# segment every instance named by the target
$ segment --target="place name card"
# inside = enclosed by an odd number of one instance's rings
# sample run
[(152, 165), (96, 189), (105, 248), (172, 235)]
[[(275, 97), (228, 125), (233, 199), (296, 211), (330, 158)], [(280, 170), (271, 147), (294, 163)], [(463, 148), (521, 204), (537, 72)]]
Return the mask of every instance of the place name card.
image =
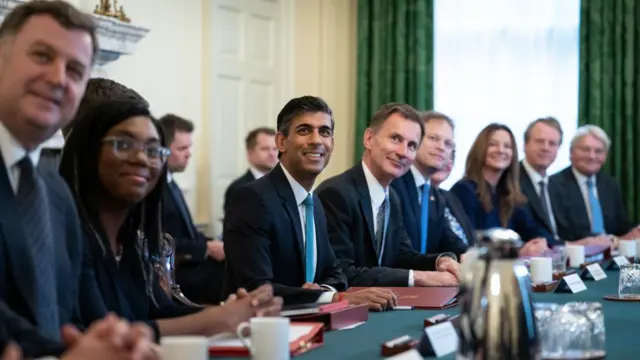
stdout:
[(630, 263), (627, 257), (620, 255), (614, 257), (607, 268), (609, 270), (618, 270), (621, 266), (630, 264)]
[(583, 281), (578, 275), (574, 273), (575, 274), (568, 275), (562, 278), (559, 283), (554, 292), (559, 293), (577, 293), (586, 290), (586, 286)]
[(415, 349), (411, 349), (411, 350), (403, 352), (397, 355), (387, 358), (387, 360), (424, 360), (423, 356), (416, 350)]
[(598, 281), (606, 278), (607, 276), (603, 269), (602, 268), (599, 263), (595, 263), (587, 266), (586, 269), (591, 279)]
[[(453, 353), (458, 349), (459, 339), (458, 334), (451, 322), (448, 321), (425, 328), (425, 334), (431, 348), (433, 356), (439, 357)], [(423, 355), (427, 356), (431, 355), (430, 352), (425, 354), (425, 353), (421, 351)]]

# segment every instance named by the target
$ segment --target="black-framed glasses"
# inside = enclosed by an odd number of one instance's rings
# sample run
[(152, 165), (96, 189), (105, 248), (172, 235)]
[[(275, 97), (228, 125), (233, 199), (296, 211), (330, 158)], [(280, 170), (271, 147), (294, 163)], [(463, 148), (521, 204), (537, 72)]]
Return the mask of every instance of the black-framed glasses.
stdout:
[(145, 144), (130, 138), (126, 137), (111, 136), (103, 139), (103, 142), (111, 144), (114, 154), (119, 158), (125, 160), (130, 159), (138, 155), (141, 151), (145, 156), (148, 164), (155, 167), (162, 167), (167, 160), (171, 152), (169, 149), (158, 144)]

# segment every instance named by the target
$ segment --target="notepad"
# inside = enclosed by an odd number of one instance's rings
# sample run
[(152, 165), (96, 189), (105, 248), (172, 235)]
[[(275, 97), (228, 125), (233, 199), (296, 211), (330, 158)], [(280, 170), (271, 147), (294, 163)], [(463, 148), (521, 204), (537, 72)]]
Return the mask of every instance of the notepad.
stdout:
[[(221, 336), (217, 336), (210, 338), (209, 345), (211, 347), (233, 347), (244, 348), (245, 346), (242, 341), (238, 338), (236, 334), (231, 333), (227, 333)], [(290, 343), (306, 335), (313, 330), (314, 326), (310, 325), (301, 325), (291, 324), (290, 328), (289, 337), (289, 341)], [(245, 341), (250, 344), (250, 338), (247, 338)]]

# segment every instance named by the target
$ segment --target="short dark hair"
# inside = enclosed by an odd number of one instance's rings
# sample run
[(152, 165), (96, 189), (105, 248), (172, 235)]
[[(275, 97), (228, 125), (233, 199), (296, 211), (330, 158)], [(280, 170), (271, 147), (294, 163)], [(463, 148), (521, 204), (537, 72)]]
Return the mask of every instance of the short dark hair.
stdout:
[(98, 44), (96, 32), (97, 27), (91, 15), (81, 11), (72, 5), (65, 1), (57, 0), (50, 1), (44, 0), (33, 0), (17, 6), (9, 12), (0, 25), (0, 39), (15, 35), (20, 32), (26, 22), (33, 16), (44, 15), (48, 16), (55, 20), (59, 25), (68, 30), (80, 30), (89, 34), (92, 41), (92, 61), (95, 60), (98, 49)]
[(426, 124), (433, 120), (442, 120), (448, 123), (448, 124), (452, 129), (456, 129), (453, 121), (450, 117), (443, 113), (435, 111), (430, 110), (428, 111), (420, 112), (419, 114), (424, 124)]
[(319, 112), (327, 114), (331, 117), (331, 129), (333, 130), (335, 125), (332, 111), (326, 102), (321, 98), (308, 95), (292, 99), (283, 107), (277, 117), (277, 131), (282, 133), (286, 136), (288, 136), (290, 126), (294, 118), (305, 113), (317, 113)]
[(373, 116), (369, 126), (375, 133), (393, 114), (399, 114), (404, 118), (419, 125), (420, 129), (420, 144), (425, 134), (425, 128), (424, 123), (419, 114), (412, 106), (402, 103), (389, 103), (381, 106)]
[(176, 132), (181, 132), (192, 133), (195, 128), (194, 124), (190, 121), (174, 114), (166, 114), (158, 120), (160, 125), (163, 129), (165, 137), (165, 140), (168, 145), (172, 144), (175, 137)]
[(245, 146), (247, 150), (250, 150), (254, 148), (257, 144), (257, 138), (260, 134), (264, 134), (270, 136), (274, 136), (276, 135), (276, 131), (274, 129), (266, 127), (260, 127), (250, 131), (247, 135), (245, 139)]
[(551, 116), (539, 118), (529, 124), (525, 131), (524, 136), (525, 144), (529, 142), (532, 130), (538, 123), (542, 123), (551, 127), (557, 130), (560, 134), (560, 144), (562, 144), (563, 138), (563, 131), (559, 121), (555, 118)]
[(75, 116), (63, 129), (63, 133), (66, 138), (72, 129), (76, 120), (84, 116), (87, 109), (100, 102), (114, 100), (135, 102), (143, 106), (148, 108), (149, 104), (142, 96), (132, 89), (122, 84), (112, 80), (103, 78), (93, 78), (88, 81), (86, 89)]

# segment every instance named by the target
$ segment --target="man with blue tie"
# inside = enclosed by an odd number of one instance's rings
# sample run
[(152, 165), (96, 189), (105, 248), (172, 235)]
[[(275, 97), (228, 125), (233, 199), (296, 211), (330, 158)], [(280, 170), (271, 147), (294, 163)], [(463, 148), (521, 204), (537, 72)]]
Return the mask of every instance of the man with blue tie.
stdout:
[(392, 182), (391, 186), (397, 193), (401, 203), (404, 225), (413, 247), (422, 254), (452, 252), (459, 256), (467, 251), (467, 242), (457, 236), (447, 224), (445, 213), (446, 202), (442, 195), (431, 186), (431, 177), (446, 165), (453, 149), (453, 135), (454, 127), (453, 122), (447, 115), (433, 111), (428, 111), (420, 114), (425, 130), (425, 134), (414, 163), (406, 174)]
[(225, 277), (225, 294), (232, 294), (240, 288), (251, 290), (265, 283), (272, 283), (275, 295), (282, 296), (285, 304), (324, 303), (346, 300), (354, 304), (369, 304), (371, 309), (380, 310), (394, 306), (398, 302), (393, 292), (383, 289), (367, 289), (352, 293), (343, 293), (347, 288), (347, 281), (330, 246), (324, 210), (322, 204), (312, 190), (316, 178), (328, 164), (334, 145), (334, 121), (331, 109), (321, 98), (304, 96), (289, 101), (278, 115), (276, 141), (280, 162), (271, 172), (237, 190), (225, 216), (223, 236), (227, 265)]
[(610, 140), (605, 131), (594, 125), (586, 125), (577, 129), (570, 145), (571, 166), (550, 177), (549, 186), (558, 201), (553, 202), (559, 207), (555, 211), (558, 234), (561, 239), (572, 241), (592, 236), (603, 235), (610, 235), (624, 239), (635, 239), (640, 237), (640, 228), (629, 221), (620, 188), (616, 180), (600, 171), (606, 159), (608, 150), (610, 146)]

